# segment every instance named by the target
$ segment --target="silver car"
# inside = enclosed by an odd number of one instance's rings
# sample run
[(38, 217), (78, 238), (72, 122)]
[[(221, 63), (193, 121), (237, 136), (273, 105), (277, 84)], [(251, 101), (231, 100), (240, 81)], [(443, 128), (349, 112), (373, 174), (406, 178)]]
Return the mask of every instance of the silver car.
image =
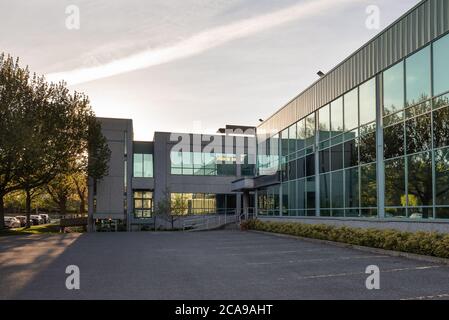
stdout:
[(51, 222), (50, 218), (48, 214), (39, 214), (39, 216), (43, 219), (44, 223), (49, 224), (47, 223), (51, 223)]
[(25, 216), (16, 216), (15, 218), (19, 220), (21, 223), (21, 227), (25, 227), (27, 222), (27, 217)]
[(33, 225), (39, 225), (44, 223), (44, 220), (38, 215), (32, 215), (31, 214), (30, 219)]
[(21, 222), (17, 219), (14, 217), (4, 217), (4, 223), (5, 227), (10, 228), (20, 228), (21, 226)]

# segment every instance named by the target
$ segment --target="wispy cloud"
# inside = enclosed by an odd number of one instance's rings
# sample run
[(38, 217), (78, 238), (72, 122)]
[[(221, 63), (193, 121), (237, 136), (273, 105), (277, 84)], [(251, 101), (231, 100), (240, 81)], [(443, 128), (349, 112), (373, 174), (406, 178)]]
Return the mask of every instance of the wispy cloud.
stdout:
[(177, 43), (164, 47), (145, 50), (134, 54), (99, 65), (48, 74), (47, 79), (51, 81), (65, 80), (69, 85), (73, 85), (117, 75), (158, 65), (193, 56), (235, 40), (250, 36), (257, 33), (276, 27), (289, 22), (306, 18), (309, 16), (318, 14), (326, 10), (332, 10), (354, 2), (360, 2), (360, 0), (310, 0), (310, 1), (291, 6), (268, 14), (259, 15), (259, 16), (238, 21), (227, 25), (214, 28), (196, 34)]

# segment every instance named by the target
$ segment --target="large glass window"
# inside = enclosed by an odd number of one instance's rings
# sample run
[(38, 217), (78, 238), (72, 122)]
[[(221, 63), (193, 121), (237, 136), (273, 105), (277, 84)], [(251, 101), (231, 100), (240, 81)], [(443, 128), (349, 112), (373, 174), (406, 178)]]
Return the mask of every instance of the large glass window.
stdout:
[(279, 186), (278, 185), (270, 187), (264, 188), (257, 191), (258, 214), (265, 215), (270, 215), (279, 216)]
[(440, 219), (449, 219), (449, 207), (437, 207), (436, 209), (435, 218)]
[(290, 208), (289, 213), (289, 215), (296, 215), (297, 205), (297, 198), (296, 181), (290, 181), (288, 184), (288, 208)]
[(306, 179), (301, 179), (297, 181), (296, 189), (297, 191), (297, 208), (301, 210), (306, 209)]
[(368, 163), (375, 162), (376, 160), (376, 136), (375, 132), (370, 132), (372, 133), (365, 134), (360, 137), (360, 163)]
[(400, 62), (383, 73), (384, 100), (384, 115), (392, 114), (404, 108), (404, 63)]
[(296, 143), (297, 131), (297, 127), (296, 123), (289, 127), (289, 154), (294, 153), (296, 150)]
[[(231, 176), (236, 175), (237, 160), (237, 156), (234, 154), (190, 152), (181, 152), (171, 151), (171, 175), (187, 175), (210, 176), (218, 175), (221, 176)], [(250, 175), (253, 170), (254, 166), (247, 163), (248, 156), (245, 155), (242, 162), (243, 175)], [(270, 161), (267, 165), (272, 165)]]
[(319, 153), (319, 157), (320, 173), (324, 173), (329, 172), (331, 168), (330, 165), (330, 148), (322, 150)]
[(315, 189), (315, 177), (308, 177), (306, 180), (306, 200), (307, 208), (309, 209), (307, 215), (315, 216), (315, 210), (310, 210), (315, 208), (316, 207), (315, 202), (316, 194)]
[(343, 171), (332, 172), (332, 178), (331, 199), (331, 204), (332, 208), (344, 208), (344, 194), (343, 192), (344, 188)]
[(306, 146), (313, 146), (315, 142), (315, 113), (313, 113), (305, 118), (306, 126)]
[(192, 175), (194, 174), (193, 161), (193, 153), (191, 152), (183, 152), (182, 155), (182, 171), (183, 175)]
[(430, 55), (430, 47), (427, 47), (414, 54), (406, 60), (406, 97), (408, 106), (414, 105), (430, 98), (431, 92), (431, 81), (430, 62), (431, 64)]
[(200, 193), (171, 193), (171, 206), (172, 214), (177, 215), (196, 215), (220, 213), (224, 213), (226, 212), (232, 214), (236, 212), (236, 194), (222, 194)]
[(350, 208), (355, 208), (359, 207), (359, 167), (349, 169), (345, 170), (345, 207)]
[(306, 156), (306, 175), (307, 177), (315, 175), (315, 154), (310, 154)]
[(418, 154), (408, 157), (408, 206), (410, 207), (427, 206), (432, 205), (433, 201), (432, 182), (432, 160), (430, 151), (424, 153)]
[(288, 176), (287, 177), (288, 180), (293, 180), (297, 179), (297, 161), (295, 160), (291, 160), (287, 165)]
[(376, 164), (374, 163), (368, 165), (362, 166), (360, 170), (361, 176), (361, 207), (377, 207), (377, 185), (376, 168)]
[(216, 156), (217, 170), (217, 175), (222, 176), (232, 176), (236, 175), (236, 155), (232, 154), (217, 154)]
[(439, 40), (434, 43), (433, 51), (434, 55), (433, 62), (434, 86), (434, 95), (438, 95), (445, 92), (449, 91), (449, 36), (445, 36)]
[(140, 190), (138, 191), (134, 191), (133, 193), (134, 207), (134, 217), (138, 219), (146, 218), (150, 218), (152, 216), (153, 208), (153, 194), (151, 191), (147, 190)]
[(141, 154), (134, 154), (133, 169), (133, 176), (136, 177), (143, 177), (143, 155)]
[(153, 177), (153, 155), (151, 154), (134, 154), (133, 158), (133, 176), (136, 177)]
[(342, 132), (343, 132), (344, 128), (343, 123), (343, 98), (339, 98), (331, 103), (331, 129), (332, 135), (337, 135)]
[(433, 124), (434, 146), (436, 148), (449, 146), (449, 107), (444, 107), (433, 112)]
[[(315, 196), (322, 216), (373, 217), (378, 216), (378, 191), (385, 199), (385, 217), (417, 219), (434, 218), (449, 219), (449, 58), (449, 34), (390, 67), (379, 75), (355, 88), (284, 130), (281, 135), (286, 141), (282, 148), (284, 156), (282, 160), (283, 199), (284, 213), (291, 215), (314, 215)], [(384, 172), (377, 172), (377, 124), (383, 129)], [(377, 190), (377, 176), (383, 175), (385, 182), (385, 190)], [(382, 107), (382, 121), (375, 122), (378, 104)], [(377, 92), (377, 80), (382, 80), (382, 92)], [(319, 190), (315, 190), (315, 179), (319, 179)], [(314, 137), (315, 131), (319, 134), (317, 146)], [(317, 169), (314, 163), (318, 156)], [(383, 101), (376, 101), (380, 96)], [(315, 170), (320, 174), (315, 176)], [(315, 114), (317, 122), (315, 127)]]
[(332, 171), (339, 170), (343, 168), (343, 144), (339, 144), (334, 146), (330, 149), (331, 157), (331, 169)]
[(405, 192), (405, 163), (404, 158), (397, 158), (389, 161), (385, 161), (385, 206), (401, 206), (405, 207), (406, 203)]
[(358, 119), (359, 115), (358, 104), (358, 88), (357, 88), (344, 95), (344, 120), (345, 130), (348, 131), (358, 127), (359, 121)]
[(347, 168), (351, 167), (356, 166), (359, 164), (358, 157), (358, 147), (357, 140), (355, 139), (353, 140), (347, 141), (344, 145), (344, 167)]
[[(257, 167), (259, 175), (271, 175), (278, 171), (279, 167), (279, 137), (280, 136), (277, 135), (258, 143), (257, 160)], [(214, 160), (215, 165), (215, 157)]]
[(284, 156), (288, 155), (289, 151), (289, 132), (288, 128), (281, 132), (281, 155)]
[(289, 197), (288, 186), (288, 182), (284, 182), (283, 184), (282, 182), (282, 215), (288, 215), (289, 203)]
[(406, 132), (406, 150), (408, 154), (411, 154), (431, 149), (432, 139), (432, 135), (431, 118), (430, 114), (426, 114), (409, 120), (405, 122)]
[[(236, 200), (237, 198), (235, 194), (217, 194), (215, 195), (216, 199), (216, 213), (221, 214), (223, 213), (232, 214), (236, 213), (237, 204)], [(213, 194), (209, 194), (209, 198), (210, 199), (214, 196)], [(209, 200), (209, 201), (209, 207), (211, 203)]]
[(361, 85), (359, 89), (360, 101), (360, 125), (364, 125), (368, 123), (372, 122), (376, 120), (376, 86), (375, 77)]
[(297, 142), (297, 150), (301, 150), (306, 146), (305, 142), (306, 138), (306, 129), (305, 120), (303, 117), (303, 119), (297, 122), (296, 140)]
[[(241, 175), (244, 176), (254, 176), (255, 170), (255, 165), (250, 163), (250, 160), (248, 155), (245, 155), (244, 157), (244, 161), (241, 165)], [(207, 162), (206, 164), (206, 171), (207, 169)], [(208, 174), (206, 173), (206, 175), (210, 175)]]
[(205, 175), (204, 154), (200, 152), (194, 152), (193, 155), (193, 159), (194, 175)]
[(331, 189), (330, 174), (322, 174), (324, 175), (320, 175), (320, 208), (330, 208), (330, 202), (331, 198), (330, 197)]
[(319, 140), (322, 141), (326, 140), (330, 138), (330, 129), (331, 131), (330, 122), (330, 106), (326, 105), (319, 110)]
[(306, 158), (304, 157), (297, 159), (297, 176), (298, 178), (302, 178), (306, 176)]
[(384, 155), (385, 159), (393, 158), (398, 157), (404, 155), (404, 124), (402, 121), (401, 123), (391, 126), (384, 128)]
[(215, 155), (210, 153), (205, 153), (203, 154), (204, 158), (204, 173), (206, 176), (210, 176), (218, 174), (217, 173), (216, 168), (216, 164)]
[(449, 205), (449, 147), (444, 149), (436, 150), (435, 153), (435, 170), (436, 178), (435, 176), (436, 187), (435, 191), (436, 205)]

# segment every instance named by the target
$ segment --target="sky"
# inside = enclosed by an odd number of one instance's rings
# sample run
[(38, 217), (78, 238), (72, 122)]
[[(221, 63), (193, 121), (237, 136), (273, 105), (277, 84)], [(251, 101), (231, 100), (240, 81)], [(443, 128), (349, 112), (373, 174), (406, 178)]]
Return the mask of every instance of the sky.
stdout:
[[(49, 81), (66, 80), (70, 90), (83, 92), (88, 95), (96, 115), (102, 117), (127, 118), (134, 120), (134, 140), (152, 140), (154, 131), (195, 132), (213, 133), (227, 124), (256, 126), (260, 119), (265, 119), (318, 79), (316, 73), (320, 70), (326, 73), (420, 1), (416, 0), (78, 0), (0, 0), (0, 50), (20, 58), (21, 65), (28, 65), (32, 71), (45, 75)], [(378, 26), (372, 22), (379, 12)]]

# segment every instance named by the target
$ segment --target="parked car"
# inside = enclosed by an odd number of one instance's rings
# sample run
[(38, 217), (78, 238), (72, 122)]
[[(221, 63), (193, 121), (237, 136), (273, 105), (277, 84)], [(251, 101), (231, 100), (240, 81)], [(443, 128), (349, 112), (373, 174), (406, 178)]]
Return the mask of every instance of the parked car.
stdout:
[(44, 223), (51, 223), (51, 222), (50, 218), (48, 214), (39, 214), (39, 216), (43, 219)]
[(21, 224), (19, 220), (14, 217), (4, 217), (4, 223), (5, 227), (10, 228), (17, 228), (21, 227)]
[(31, 215), (30, 218), (33, 225), (39, 225), (44, 223), (43, 219), (38, 215)]
[(27, 217), (25, 216), (16, 216), (15, 218), (19, 220), (21, 224), (21, 227), (25, 227), (27, 222)]

